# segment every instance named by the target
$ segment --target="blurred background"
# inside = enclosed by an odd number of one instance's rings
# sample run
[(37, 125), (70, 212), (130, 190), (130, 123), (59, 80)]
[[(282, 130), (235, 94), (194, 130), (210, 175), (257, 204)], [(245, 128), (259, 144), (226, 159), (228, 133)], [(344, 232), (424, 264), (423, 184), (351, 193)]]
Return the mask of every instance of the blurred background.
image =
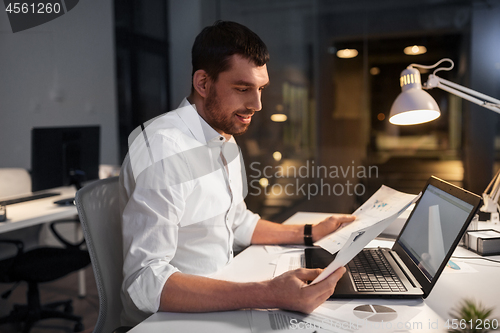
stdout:
[[(446, 57), (456, 62), (451, 72), (440, 72), (440, 76), (496, 98), (500, 98), (500, 1), (492, 0), (328, 0), (102, 0), (80, 2), (73, 10), (46, 24), (13, 34), (5, 12), (0, 13), (0, 167), (30, 168), (30, 128), (42, 126), (101, 125), (101, 164), (120, 165), (127, 152), (127, 138), (131, 131), (145, 121), (176, 108), (191, 89), (190, 50), (195, 37), (204, 27), (219, 19), (240, 22), (256, 32), (268, 46), (271, 56), (268, 66), (271, 84), (263, 93), (263, 110), (255, 116), (247, 134), (236, 138), (244, 155), (249, 186), (247, 205), (262, 216), (280, 222), (298, 210), (350, 213), (383, 184), (411, 193), (418, 193), (431, 174), (479, 194), (483, 192), (497, 169), (500, 150), (499, 115), (442, 91), (429, 91), (439, 104), (443, 115), (435, 122), (409, 127), (397, 127), (387, 122), (391, 104), (400, 92), (399, 73), (412, 63), (430, 65)], [(421, 72), (424, 83), (428, 73)]]

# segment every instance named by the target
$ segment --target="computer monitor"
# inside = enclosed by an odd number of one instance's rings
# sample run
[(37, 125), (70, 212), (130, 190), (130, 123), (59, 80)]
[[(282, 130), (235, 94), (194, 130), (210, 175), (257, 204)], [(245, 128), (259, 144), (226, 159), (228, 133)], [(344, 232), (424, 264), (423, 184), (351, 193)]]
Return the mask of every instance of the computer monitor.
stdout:
[(43, 127), (33, 128), (31, 132), (31, 162), (32, 192), (44, 190), (63, 186), (74, 185), (80, 187), (81, 182), (97, 179), (99, 178), (100, 134), (100, 126), (79, 126), (77, 127)]

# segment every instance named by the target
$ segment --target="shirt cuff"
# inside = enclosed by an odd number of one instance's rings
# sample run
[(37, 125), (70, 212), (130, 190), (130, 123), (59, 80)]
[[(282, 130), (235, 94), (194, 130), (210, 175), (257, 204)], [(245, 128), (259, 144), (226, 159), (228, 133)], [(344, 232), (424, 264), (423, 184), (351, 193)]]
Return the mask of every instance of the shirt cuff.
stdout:
[(179, 271), (178, 269), (171, 265), (164, 266), (155, 268), (150, 266), (145, 268), (143, 271), (127, 289), (128, 292), (131, 299), (140, 311), (150, 314), (157, 312), (160, 306), (161, 294), (164, 286), (169, 277), (174, 273)]
[(238, 247), (244, 248), (250, 245), (253, 234), (257, 224), (260, 219), (259, 215), (254, 213), (249, 210), (246, 210), (245, 223), (242, 223), (234, 232), (235, 245), (240, 246)]

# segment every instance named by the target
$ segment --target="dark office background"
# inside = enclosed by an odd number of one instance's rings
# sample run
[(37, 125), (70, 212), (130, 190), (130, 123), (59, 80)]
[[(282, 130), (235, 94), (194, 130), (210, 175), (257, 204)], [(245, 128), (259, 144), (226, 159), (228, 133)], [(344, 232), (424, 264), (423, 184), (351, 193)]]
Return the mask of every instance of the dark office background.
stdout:
[[(189, 92), (191, 74), (190, 49), (197, 32), (218, 19), (237, 21), (246, 25), (260, 35), (269, 47), (272, 59), (268, 65), (271, 83), (263, 96), (263, 110), (254, 118), (248, 134), (237, 138), (245, 157), (249, 180), (261, 180), (250, 166), (250, 162), (258, 162), (258, 168), (298, 167), (305, 165), (377, 168), (378, 175), (319, 179), (315, 177), (269, 177), (259, 196), (251, 187), (247, 205), (264, 216), (282, 220), (297, 210), (350, 212), (383, 183), (400, 190), (416, 193), (432, 174), (481, 194), (493, 175), (500, 150), (498, 115), (442, 91), (429, 91), (441, 107), (442, 117), (435, 122), (409, 128), (390, 125), (388, 119), (390, 107), (399, 92), (399, 73), (411, 63), (432, 64), (444, 57), (452, 58), (456, 66), (451, 72), (439, 72), (442, 77), (498, 98), (500, 94), (500, 1), (415, 0), (411, 1), (385, 0), (272, 0), (182, 0), (82, 1), (72, 11), (49, 23), (13, 35), (4, 12), (0, 16), (0, 109), (1, 167), (29, 167), (29, 129), (34, 126), (100, 124), (102, 129), (101, 163), (119, 165), (126, 153), (128, 134), (143, 122), (176, 107)], [(364, 186), (364, 195), (317, 195), (310, 200), (299, 191), (290, 196), (273, 192), (264, 196), (266, 190), (283, 188), (287, 184), (321, 184), (345, 186), (346, 181)], [(427, 46), (427, 53), (415, 56), (404, 55), (403, 48), (413, 45)], [(339, 59), (335, 51), (345, 48), (357, 49), (359, 53), (354, 59)], [(272, 122), (271, 114), (287, 114), (287, 122)]]

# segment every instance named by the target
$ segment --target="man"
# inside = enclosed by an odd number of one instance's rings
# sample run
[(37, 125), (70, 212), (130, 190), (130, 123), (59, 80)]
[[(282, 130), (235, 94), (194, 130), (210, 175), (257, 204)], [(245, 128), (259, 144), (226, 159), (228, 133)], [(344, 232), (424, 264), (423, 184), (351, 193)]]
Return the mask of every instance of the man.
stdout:
[(192, 312), (232, 310), (243, 308), (280, 308), (308, 313), (325, 301), (333, 293), (336, 283), (346, 270), (342, 268), (320, 283), (308, 287), (305, 281), (313, 280), (322, 270), (300, 269), (286, 273), (269, 281), (253, 283), (236, 283), (211, 279), (211, 275), (231, 261), (234, 247), (242, 248), (251, 244), (302, 244), (317, 240), (337, 229), (341, 224), (355, 220), (352, 216), (337, 218), (332, 217), (312, 227), (282, 225), (263, 220), (257, 215), (247, 210), (244, 201), (245, 178), (240, 154), (233, 137), (245, 132), (256, 112), (261, 110), (261, 92), (269, 83), (266, 64), (269, 58), (267, 48), (258, 36), (242, 25), (232, 22), (217, 22), (213, 26), (205, 28), (196, 38), (192, 51), (193, 74), (191, 95), (176, 109), (152, 120), (131, 136), (129, 144), (129, 153), (122, 167), (121, 180), (121, 202), (123, 210), (124, 278), (122, 293), (124, 324), (135, 324), (157, 311)]

